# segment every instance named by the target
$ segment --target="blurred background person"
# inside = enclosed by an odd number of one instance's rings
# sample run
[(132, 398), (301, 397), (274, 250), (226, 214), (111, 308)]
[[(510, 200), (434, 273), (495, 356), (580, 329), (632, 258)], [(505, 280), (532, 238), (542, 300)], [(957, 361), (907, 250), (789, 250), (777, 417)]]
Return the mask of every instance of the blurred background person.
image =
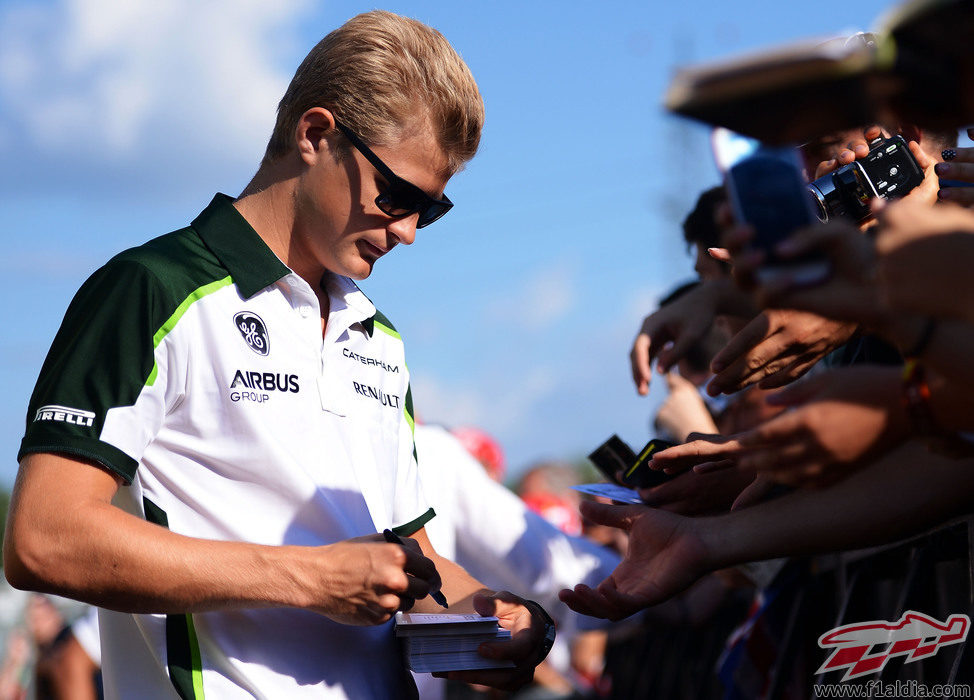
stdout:
[[(432, 544), (488, 586), (500, 585), (529, 599), (537, 601), (549, 611), (558, 626), (558, 634), (548, 658), (536, 669), (533, 684), (513, 695), (517, 698), (577, 698), (588, 692), (597, 681), (603, 659), (581, 650), (573, 656), (572, 645), (579, 632), (578, 616), (558, 600), (558, 590), (580, 579), (593, 584), (606, 576), (621, 561), (618, 554), (582, 536), (576, 493), (568, 488), (579, 480), (570, 466), (551, 463), (526, 472), (534, 505), (555, 521), (553, 523), (500, 483), (505, 463), (503, 449), (486, 431), (467, 425), (457, 435), (444, 427), (417, 422), (415, 428), (416, 449), (421, 479), (426, 496), (437, 515), (426, 525)], [(414, 674), (422, 698), (464, 698), (499, 693), (452, 682), (448, 683), (427, 674)], [(581, 622), (582, 629), (602, 629), (606, 624), (587, 618)]]

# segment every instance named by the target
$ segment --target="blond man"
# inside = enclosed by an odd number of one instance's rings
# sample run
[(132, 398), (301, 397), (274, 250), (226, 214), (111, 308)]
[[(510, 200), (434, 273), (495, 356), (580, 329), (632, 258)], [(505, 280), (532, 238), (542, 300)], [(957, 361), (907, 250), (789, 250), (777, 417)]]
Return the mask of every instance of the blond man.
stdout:
[[(430, 594), (443, 593), (457, 610), (496, 614), (514, 633), (512, 642), (482, 651), (515, 662), (513, 669), (458, 673), (462, 679), (509, 688), (526, 682), (550, 645), (552, 632), (541, 607), (510, 594), (490, 592), (456, 565), (435, 555), (423, 526), (434, 514), (422, 497), (412, 437), (412, 407), (401, 337), (353, 281), (368, 278), (378, 259), (450, 210), (445, 184), (476, 151), (483, 121), (483, 103), (467, 66), (439, 33), (420, 23), (382, 11), (356, 17), (324, 38), (303, 61), (278, 108), (278, 121), (257, 174), (236, 200), (220, 194), (189, 226), (118, 255), (86, 282), (69, 308), (32, 395), (4, 550), (5, 573), (14, 586), (66, 595), (100, 606), (105, 688), (108, 697), (310, 697), (391, 698), (411, 693), (389, 622), (396, 610), (439, 611)], [(383, 541), (384, 529), (406, 538), (403, 545)]]

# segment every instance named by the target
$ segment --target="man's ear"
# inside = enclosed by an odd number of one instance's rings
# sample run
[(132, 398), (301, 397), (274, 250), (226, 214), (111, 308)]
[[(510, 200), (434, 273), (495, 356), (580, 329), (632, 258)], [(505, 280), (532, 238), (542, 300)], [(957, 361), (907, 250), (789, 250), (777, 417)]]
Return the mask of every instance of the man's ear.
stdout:
[(335, 119), (330, 110), (315, 106), (302, 114), (297, 123), (294, 136), (297, 151), (301, 159), (308, 165), (313, 165), (321, 156), (323, 152), (331, 151), (331, 144), (327, 137), (335, 131)]

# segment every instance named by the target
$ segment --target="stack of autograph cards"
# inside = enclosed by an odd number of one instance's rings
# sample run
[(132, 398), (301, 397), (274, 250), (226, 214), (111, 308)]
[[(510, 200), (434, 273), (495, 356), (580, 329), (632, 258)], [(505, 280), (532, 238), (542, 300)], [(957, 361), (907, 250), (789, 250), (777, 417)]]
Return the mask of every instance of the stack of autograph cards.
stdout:
[(512, 661), (488, 659), (479, 655), (476, 650), (483, 642), (504, 641), (511, 639), (511, 632), (499, 626), (497, 617), (487, 617), (476, 614), (427, 614), (398, 612), (396, 616), (395, 628), (396, 636), (400, 639), (404, 657), (410, 670), (421, 673), (443, 672), (448, 671), (515, 667)]

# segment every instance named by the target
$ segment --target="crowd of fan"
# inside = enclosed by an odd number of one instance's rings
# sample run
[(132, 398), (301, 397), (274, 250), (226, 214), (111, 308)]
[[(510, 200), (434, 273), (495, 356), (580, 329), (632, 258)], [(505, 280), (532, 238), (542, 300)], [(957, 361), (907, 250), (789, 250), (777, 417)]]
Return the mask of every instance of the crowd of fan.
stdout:
[[(810, 284), (797, 267), (784, 266), (762, 276), (766, 255), (748, 244), (754, 232), (734, 223), (721, 187), (704, 192), (685, 224), (686, 241), (696, 248), (698, 281), (680, 290), (645, 319), (630, 353), (636, 390), (647, 394), (654, 362), (671, 393), (655, 425), (681, 444), (654, 455), (652, 467), (678, 477), (640, 493), (646, 505), (624, 506), (585, 502), (581, 513), (595, 522), (624, 529), (630, 537), (623, 563), (596, 588), (580, 585), (562, 592), (562, 600), (581, 613), (617, 620), (670, 599), (713, 573), (750, 562), (867, 547), (895, 541), (971, 512), (974, 483), (971, 353), (974, 347), (974, 284), (966, 266), (974, 252), (974, 191), (963, 186), (974, 181), (974, 148), (958, 148), (956, 134), (935, 132), (911, 125), (882, 129), (903, 135), (924, 172), (924, 182), (899, 200), (874, 200), (870, 219), (861, 226), (839, 220), (795, 232), (774, 250), (783, 259), (797, 259), (814, 251), (828, 258), (829, 276)], [(865, 156), (881, 128), (876, 126), (826, 137), (802, 147), (807, 176), (816, 177)], [(724, 396), (723, 410), (715, 417), (707, 405)]]

